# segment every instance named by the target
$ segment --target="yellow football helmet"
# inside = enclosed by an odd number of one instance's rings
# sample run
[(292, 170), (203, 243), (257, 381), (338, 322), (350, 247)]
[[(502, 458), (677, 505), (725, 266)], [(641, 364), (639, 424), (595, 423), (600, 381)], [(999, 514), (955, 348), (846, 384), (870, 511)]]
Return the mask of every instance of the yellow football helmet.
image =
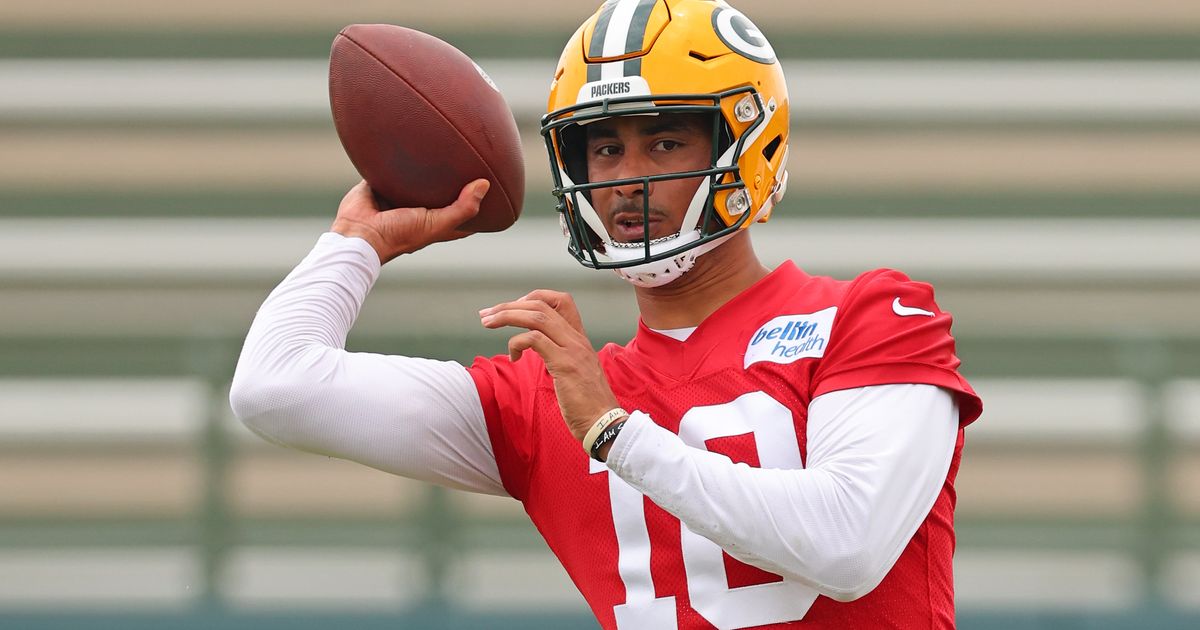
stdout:
[[(788, 94), (783, 72), (770, 44), (748, 18), (721, 0), (608, 0), (574, 34), (563, 51), (551, 87), (547, 113), (542, 119), (541, 132), (548, 148), (559, 214), (572, 256), (588, 267), (612, 269), (638, 286), (658, 286), (671, 281), (692, 267), (697, 256), (709, 251), (750, 223), (766, 221), (786, 189), (786, 164), (789, 124)], [(709, 169), (596, 182), (588, 180), (586, 158), (580, 141), (582, 125), (610, 116), (698, 112), (712, 114), (714, 144)], [(642, 243), (622, 243), (612, 240), (591, 203), (590, 190), (641, 183), (645, 192), (652, 181), (705, 176), (687, 210), (679, 234), (651, 240), (648, 229)], [(645, 224), (649, 226), (649, 194), (643, 194)]]

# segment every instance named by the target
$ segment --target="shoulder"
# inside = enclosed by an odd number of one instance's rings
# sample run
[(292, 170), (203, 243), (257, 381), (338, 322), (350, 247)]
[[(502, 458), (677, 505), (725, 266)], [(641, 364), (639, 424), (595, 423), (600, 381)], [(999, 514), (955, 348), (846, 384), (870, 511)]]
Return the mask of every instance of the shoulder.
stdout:
[(850, 280), (816, 275), (796, 274), (791, 290), (797, 300), (816, 305), (838, 307), (839, 317), (848, 311), (869, 310), (878, 310), (878, 304), (882, 303), (884, 313), (892, 313), (891, 304), (898, 298), (905, 307), (917, 307), (933, 313), (942, 313), (936, 304), (933, 286), (926, 282), (914, 280), (902, 271), (889, 268), (879, 268), (863, 272)]
[(933, 318), (949, 314), (943, 312), (936, 301), (934, 287), (929, 283), (912, 279), (904, 273), (895, 269), (881, 268), (865, 272), (846, 283), (841, 302), (844, 312), (879, 317), (901, 317), (923, 316)]
[(932, 286), (927, 283), (912, 279), (902, 271), (890, 268), (878, 268), (861, 273), (846, 284), (851, 291), (874, 287), (891, 287), (907, 285), (913, 285)]
[(848, 352), (856, 356), (902, 354), (940, 347), (939, 354), (953, 354), (953, 340), (950, 332), (954, 318), (937, 305), (932, 284), (913, 280), (902, 272), (892, 269), (874, 269), (840, 285), (841, 292), (836, 299), (836, 310), (832, 325), (831, 355), (844, 357)]
[(876, 269), (861, 274), (846, 284), (832, 326), (831, 339), (815, 378), (814, 396), (836, 390), (875, 385), (906, 383), (932, 384), (958, 393), (962, 423), (967, 424), (977, 416), (981, 408), (977, 395), (958, 370), (960, 364), (952, 331), (953, 317), (941, 309), (935, 300), (933, 287), (929, 283), (913, 280), (903, 273), (893, 269)]

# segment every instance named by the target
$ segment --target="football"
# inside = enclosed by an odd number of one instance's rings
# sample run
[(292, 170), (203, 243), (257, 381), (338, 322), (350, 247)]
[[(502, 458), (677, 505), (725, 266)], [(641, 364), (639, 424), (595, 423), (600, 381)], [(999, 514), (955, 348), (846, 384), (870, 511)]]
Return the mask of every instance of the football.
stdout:
[(523, 151), (515, 119), (503, 96), (487, 74), (465, 54), (444, 41), (423, 32), (389, 24), (358, 24), (345, 27), (334, 39), (329, 62), (329, 91), (332, 114), (337, 134), (349, 159), (386, 207), (445, 207), (454, 201), (465, 184), (482, 177), (492, 182), (478, 214), (459, 228), (471, 232), (497, 232), (514, 224), (522, 210), (525, 183)]

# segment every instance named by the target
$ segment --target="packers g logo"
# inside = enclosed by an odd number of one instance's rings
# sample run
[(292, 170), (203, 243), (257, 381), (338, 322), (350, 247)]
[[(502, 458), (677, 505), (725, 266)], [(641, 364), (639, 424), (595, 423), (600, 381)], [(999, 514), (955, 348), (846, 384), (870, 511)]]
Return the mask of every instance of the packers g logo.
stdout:
[(747, 17), (737, 10), (726, 5), (718, 7), (712, 14), (712, 25), (720, 40), (733, 51), (751, 60), (768, 65), (777, 62), (774, 50), (763, 34)]

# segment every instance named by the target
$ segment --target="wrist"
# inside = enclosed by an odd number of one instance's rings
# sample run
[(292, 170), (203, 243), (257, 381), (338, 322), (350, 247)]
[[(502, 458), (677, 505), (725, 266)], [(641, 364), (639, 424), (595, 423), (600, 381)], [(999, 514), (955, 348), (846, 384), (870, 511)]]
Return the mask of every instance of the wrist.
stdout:
[(628, 420), (627, 417), (614, 423), (610, 428), (613, 433), (612, 437), (599, 446), (595, 451), (593, 458), (603, 462), (607, 462), (608, 456), (615, 442), (616, 435), (622, 431)]
[(385, 253), (380, 236), (378, 232), (360, 223), (338, 218), (334, 222), (329, 230), (348, 238), (358, 238), (367, 242), (375, 252), (382, 265), (395, 256), (389, 256)]
[(618, 406), (601, 415), (594, 423), (582, 439), (582, 445), (586, 453), (591, 457), (603, 462), (613, 441), (620, 432), (629, 416), (628, 412)]

